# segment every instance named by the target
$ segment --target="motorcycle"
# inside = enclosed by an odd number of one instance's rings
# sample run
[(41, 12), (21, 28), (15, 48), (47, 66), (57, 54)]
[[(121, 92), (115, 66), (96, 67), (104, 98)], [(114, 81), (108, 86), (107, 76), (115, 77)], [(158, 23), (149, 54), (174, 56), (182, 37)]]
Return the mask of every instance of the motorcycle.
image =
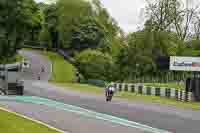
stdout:
[(45, 68), (43, 67), (42, 66), (41, 72), (45, 72)]
[(38, 78), (39, 81), (41, 79), (39, 75)]
[(106, 100), (107, 102), (111, 102), (113, 96), (113, 92), (111, 91), (107, 91), (106, 94)]

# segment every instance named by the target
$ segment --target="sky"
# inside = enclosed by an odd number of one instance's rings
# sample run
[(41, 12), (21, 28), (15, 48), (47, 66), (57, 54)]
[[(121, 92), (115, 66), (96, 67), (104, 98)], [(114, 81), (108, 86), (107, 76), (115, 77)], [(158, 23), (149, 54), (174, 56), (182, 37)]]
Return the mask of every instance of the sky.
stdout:
[[(101, 0), (104, 6), (105, 7), (106, 7), (109, 12), (117, 21), (121, 27), (126, 33), (129, 32), (136, 31), (138, 27), (139, 27), (143, 26), (145, 19), (145, 7), (147, 3), (146, 0)], [(186, 4), (184, 3), (187, 3), (189, 7), (193, 7), (200, 6), (200, 0), (182, 0), (185, 6)], [(152, 1), (154, 0), (150, 0), (148, 1)]]
[[(119, 25), (126, 33), (130, 32), (135, 31), (137, 30), (138, 26), (142, 26), (144, 22), (144, 14), (145, 10), (144, 9), (146, 1), (147, 0), (101, 0), (104, 7), (107, 8), (107, 9), (113, 18), (117, 21)], [(196, 5), (197, 5), (197, 3), (200, 3), (200, 0), (187, 0), (190, 2), (188, 3), (192, 3)], [(52, 1), (50, 0), (37, 0), (35, 1), (43, 2), (48, 1)], [(186, 0), (181, 0), (185, 3)]]
[(112, 16), (116, 19), (119, 24), (124, 31), (127, 32), (135, 31), (139, 25), (144, 22), (144, 13), (145, 1), (143, 0), (102, 0), (102, 3), (107, 9), (111, 15)]

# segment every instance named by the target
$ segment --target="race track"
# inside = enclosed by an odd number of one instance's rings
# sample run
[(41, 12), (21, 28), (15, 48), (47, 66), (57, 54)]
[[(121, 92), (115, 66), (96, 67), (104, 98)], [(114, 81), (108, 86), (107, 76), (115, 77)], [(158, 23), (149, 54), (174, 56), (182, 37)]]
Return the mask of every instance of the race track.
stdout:
[[(176, 133), (200, 133), (199, 123), (200, 121), (200, 111), (191, 110), (187, 109), (179, 109), (175, 107), (171, 106), (167, 106), (156, 104), (149, 104), (141, 102), (130, 102), (125, 100), (117, 99), (110, 103), (106, 103), (104, 97), (91, 95), (75, 92), (49, 84), (47, 81), (50, 77), (51, 67), (51, 62), (46, 58), (34, 52), (24, 51), (20, 53), (32, 62), (31, 70), (25, 71), (22, 75), (26, 81), (25, 82), (25, 95), (29, 96), (33, 96), (40, 97), (48, 99), (66, 104), (71, 105), (111, 116), (114, 116), (118, 118), (123, 118), (123, 120), (128, 120), (133, 122), (138, 123), (152, 127), (156, 129), (160, 129), (171, 132)], [(12, 110), (29, 116), (47, 123), (53, 126), (72, 133), (96, 133), (100, 132), (121, 133), (143, 133), (150, 132), (155, 133), (160, 130), (148, 131), (143, 128), (135, 128), (123, 125), (118, 124), (111, 121), (100, 120), (93, 118), (89, 118), (83, 115), (61, 109), (55, 107), (51, 107), (47, 105), (40, 105), (32, 103), (27, 103), (16, 101), (0, 100), (0, 104), (8, 105), (6, 106)], [(46, 72), (42, 74), (42, 81), (36, 81), (37, 75), (41, 68), (41, 66), (45, 66)]]

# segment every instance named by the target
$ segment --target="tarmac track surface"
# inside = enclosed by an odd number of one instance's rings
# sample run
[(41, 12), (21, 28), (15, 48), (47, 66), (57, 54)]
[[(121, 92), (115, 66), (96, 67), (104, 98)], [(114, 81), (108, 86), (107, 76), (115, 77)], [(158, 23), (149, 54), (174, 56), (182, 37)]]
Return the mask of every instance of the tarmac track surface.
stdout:
[(84, 116), (80, 114), (66, 111), (61, 109), (44, 105), (28, 103), (24, 102), (19, 102), (6, 100), (0, 102), (1, 104), (6, 105), (6, 108), (13, 111), (24, 115), (30, 117), (48, 124), (52, 126), (62, 130), (68, 133), (100, 133), (105, 132), (105, 133), (109, 132), (114, 133), (120, 133), (124, 132), (129, 133), (151, 133), (149, 132), (143, 131), (139, 129), (121, 125), (120, 124), (116, 124), (108, 121), (103, 120), (99, 120), (89, 117)]
[[(61, 88), (57, 87), (47, 83), (46, 81), (49, 77), (50, 67), (51, 62), (47, 59), (33, 52), (22, 51), (22, 54), (28, 58), (32, 63), (32, 69), (22, 74), (27, 79), (25, 82), (25, 94), (29, 96), (36, 96), (46, 98), (68, 104), (77, 106), (86, 109), (126, 119), (132, 121), (147, 125), (152, 127), (169, 131), (175, 133), (200, 133), (200, 129), (199, 125), (200, 121), (200, 111), (191, 110), (187, 109), (181, 109), (171, 106), (167, 106), (156, 104), (149, 104), (141, 102), (131, 102), (124, 100), (118, 99), (114, 99), (114, 101), (110, 103), (106, 103), (104, 97), (98, 96), (94, 96), (86, 94), (75, 92)], [(88, 119), (84, 118), (83, 121), (84, 124), (76, 123), (79, 127), (84, 126), (82, 125), (87, 124), (83, 127), (90, 127), (89, 131), (93, 132), (97, 132), (98, 130), (103, 132), (102, 124), (104, 124), (104, 121), (97, 121), (93, 123), (102, 123), (100, 124), (95, 124), (99, 126), (93, 129), (91, 126), (90, 128), (91, 124)], [(3, 103), (9, 105), (10, 109), (17, 111), (21, 113), (26, 113), (19, 107), (23, 106), (29, 108), (29, 104), (24, 105), (24, 104), (16, 102), (9, 102), (3, 101)], [(42, 74), (42, 81), (35, 81), (35, 77), (40, 69), (42, 65), (45, 66), (47, 72)], [(76, 129), (71, 129), (69, 125), (68, 127), (66, 123), (61, 125), (56, 122), (52, 122), (47, 120), (46, 122), (53, 126), (58, 127), (62, 129), (65, 127), (73, 132)], [(125, 133), (130, 131), (128, 127), (121, 127), (123, 130), (118, 129), (117, 131), (120, 131)], [(142, 130), (137, 130), (131, 127), (133, 133), (140, 133)], [(46, 114), (50, 120), (53, 116), (50, 112), (49, 115), (46, 111)], [(105, 131), (107, 132), (117, 132), (115, 131), (110, 131), (113, 129), (111, 127)], [(120, 126), (113, 123), (113, 126), (110, 122), (110, 127), (114, 126)], [(39, 120), (41, 120), (44, 115), (40, 114), (41, 116)], [(62, 113), (55, 113), (62, 115), (59, 117), (63, 117)], [(89, 132), (84, 132), (84, 130), (80, 133), (91, 133)], [(33, 63), (37, 61), (41, 63)], [(71, 114), (68, 115), (72, 116)]]

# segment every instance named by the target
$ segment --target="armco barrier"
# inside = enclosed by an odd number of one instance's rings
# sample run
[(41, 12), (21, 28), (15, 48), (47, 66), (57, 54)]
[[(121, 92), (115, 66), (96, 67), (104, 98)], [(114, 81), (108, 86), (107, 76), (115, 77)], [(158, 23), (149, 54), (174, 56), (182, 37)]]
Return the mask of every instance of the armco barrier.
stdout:
[(181, 101), (182, 100), (183, 101), (187, 101), (186, 95), (187, 96), (185, 91), (181, 91), (182, 95)]
[(120, 92), (122, 91), (127, 92), (140, 94), (156, 96), (164, 97), (169, 98), (176, 99), (180, 101), (193, 101), (193, 96), (191, 92), (188, 92), (190, 93), (184, 91), (178, 90), (177, 90), (174, 88), (169, 88), (157, 87), (153, 87), (145, 86), (141, 84), (136, 84), (120, 83), (115, 83), (116, 90)]
[(47, 47), (42, 46), (38, 46), (28, 45), (24, 45), (21, 47), (26, 48), (39, 49), (45, 49)]

